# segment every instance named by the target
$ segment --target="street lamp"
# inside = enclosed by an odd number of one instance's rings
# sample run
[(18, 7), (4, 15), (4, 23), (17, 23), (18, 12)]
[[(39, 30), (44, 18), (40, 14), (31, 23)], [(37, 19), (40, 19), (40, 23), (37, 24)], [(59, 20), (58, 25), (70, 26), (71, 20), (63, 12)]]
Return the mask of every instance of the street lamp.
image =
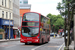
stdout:
[[(11, 13), (10, 13), (9, 20), (9, 41), (10, 39), (10, 21)], [(11, 1), (9, 0), (9, 10), (11, 6)], [(10, 9), (9, 11), (10, 12)]]
[(9, 18), (9, 41), (10, 39), (10, 16)]

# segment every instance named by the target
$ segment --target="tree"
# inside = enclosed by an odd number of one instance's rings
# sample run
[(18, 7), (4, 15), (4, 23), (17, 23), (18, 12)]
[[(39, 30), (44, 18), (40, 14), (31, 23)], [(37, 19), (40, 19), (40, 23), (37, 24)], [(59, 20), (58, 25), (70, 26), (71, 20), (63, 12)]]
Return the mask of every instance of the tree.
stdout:
[(50, 18), (51, 22), (51, 28), (53, 31), (53, 24), (54, 26), (55, 32), (58, 32), (59, 28), (59, 25), (63, 30), (64, 24), (63, 25), (64, 21), (64, 18), (61, 17), (61, 15), (53, 15), (49, 13), (49, 14), (46, 16)]
[[(64, 16), (65, 16), (65, 27), (63, 28), (65, 28), (64, 32), (66, 32), (66, 28), (68, 31), (68, 37), (66, 41), (66, 36), (64, 36), (65, 41), (65, 45), (67, 48), (67, 50), (69, 50), (70, 40), (70, 28), (71, 30), (70, 24), (72, 20), (73, 16), (73, 6), (72, 8), (73, 4), (74, 2), (75, 4), (75, 0), (62, 0), (62, 3), (58, 3), (58, 4), (57, 8), (61, 15)], [(66, 24), (66, 20), (67, 18), (67, 22)], [(63, 8), (62, 9), (62, 7), (63, 7)], [(61, 11), (61, 12), (60, 13), (60, 11)], [(66, 27), (67, 25), (67, 28)], [(65, 33), (65, 34), (66, 34), (67, 33)]]

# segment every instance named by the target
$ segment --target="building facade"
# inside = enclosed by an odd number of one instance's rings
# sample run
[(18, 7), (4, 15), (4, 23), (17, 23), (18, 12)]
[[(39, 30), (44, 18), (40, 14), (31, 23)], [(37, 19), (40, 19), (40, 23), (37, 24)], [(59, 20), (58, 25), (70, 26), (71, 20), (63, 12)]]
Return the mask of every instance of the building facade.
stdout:
[[(14, 23), (13, 18), (13, 0), (0, 0), (0, 27), (2, 30), (3, 28), (5, 32), (5, 36), (7, 33), (7, 38), (9, 38), (9, 23), (10, 25), (10, 38), (13, 38), (13, 27)], [(10, 19), (11, 20), (9, 20), (9, 19)], [(10, 24), (9, 22), (10, 21)]]
[(18, 30), (19, 32), (18, 26), (19, 28), (21, 23), (20, 22), (20, 14), (19, 10), (20, 12), (19, 5), (19, 0), (13, 0), (13, 15), (14, 25), (13, 29), (14, 31), (14, 35), (15, 33), (18, 38), (19, 36)]
[[(30, 12), (31, 8), (31, 5), (28, 4), (28, 0), (20, 0), (20, 22), (21, 24), (22, 18), (23, 13), (28, 12)], [(21, 26), (21, 25), (20, 24), (20, 26)]]
[(20, 21), (20, 15), (19, 10), (20, 12), (19, 5), (19, 0), (13, 0), (13, 15), (14, 23), (14, 27), (17, 27), (18, 28), (20, 24), (19, 21), (20, 23), (19, 19)]

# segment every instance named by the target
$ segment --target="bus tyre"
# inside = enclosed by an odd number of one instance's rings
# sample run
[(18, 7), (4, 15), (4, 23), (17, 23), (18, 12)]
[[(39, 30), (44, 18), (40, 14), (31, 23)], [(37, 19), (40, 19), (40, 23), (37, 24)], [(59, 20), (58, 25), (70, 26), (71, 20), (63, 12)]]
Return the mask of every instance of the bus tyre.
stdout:
[(49, 43), (49, 39), (48, 37), (48, 41)]
[(46, 43), (48, 43), (49, 42), (49, 38), (48, 38)]
[(45, 43), (48, 43), (48, 39), (47, 42)]
[(42, 43), (39, 43), (39, 45), (42, 45)]

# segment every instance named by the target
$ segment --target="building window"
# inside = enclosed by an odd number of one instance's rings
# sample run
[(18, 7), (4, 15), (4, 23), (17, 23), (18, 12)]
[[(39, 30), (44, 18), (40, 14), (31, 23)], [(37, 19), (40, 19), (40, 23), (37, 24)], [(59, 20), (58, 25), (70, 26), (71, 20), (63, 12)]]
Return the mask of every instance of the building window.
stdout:
[(22, 3), (27, 4), (28, 4), (28, 1), (25, 1)]
[(10, 14), (10, 20), (11, 18), (11, 12)]
[(3, 4), (3, 0), (2, 1), (2, 6)]
[(22, 1), (19, 2), (22, 3)]
[(4, 18), (4, 11), (2, 11), (2, 18)]
[(5, 8), (6, 6), (6, 0), (5, 1)]
[(8, 17), (8, 13), (6, 11), (6, 20)]
[(11, 8), (11, 1), (9, 0), (9, 8)]

